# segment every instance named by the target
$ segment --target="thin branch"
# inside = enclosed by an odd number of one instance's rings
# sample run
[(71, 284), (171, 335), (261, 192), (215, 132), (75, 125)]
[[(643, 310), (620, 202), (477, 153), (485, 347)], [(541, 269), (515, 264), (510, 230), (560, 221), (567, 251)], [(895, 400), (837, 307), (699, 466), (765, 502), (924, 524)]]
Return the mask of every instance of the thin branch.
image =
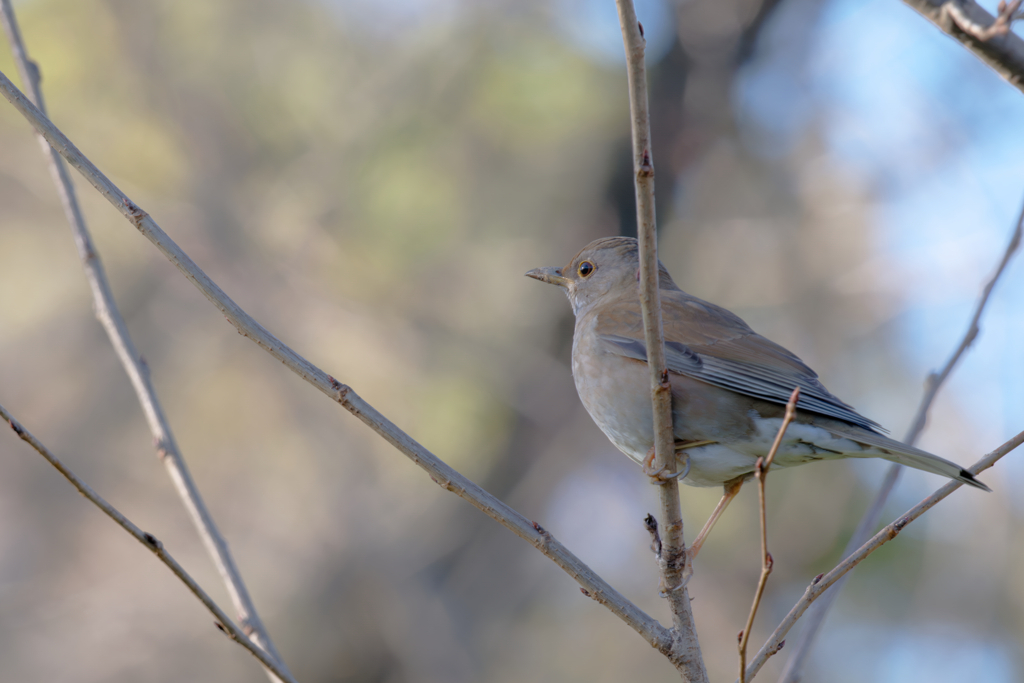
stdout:
[[(905, 527), (963, 485), (960, 481), (950, 481), (877, 533), (867, 542), (827, 574), (816, 577), (808, 587), (804, 594), (775, 630), (747, 669), (746, 676), (748, 682), (758, 672), (770, 656), (778, 652), (787, 633), (813, 602), (835, 583), (873, 552), (898, 535)], [(1024, 430), (966, 469), (976, 476), (1024, 442)]]
[(746, 683), (746, 651), (754, 620), (769, 576), (773, 567), (773, 559), (768, 550), (767, 541), (766, 488), (766, 477), (786, 432), (796, 413), (796, 405), (799, 398), (800, 391), (798, 386), (793, 391), (787, 404), (785, 414), (775, 439), (766, 458), (757, 458), (754, 474), (758, 481), (762, 563), (762, 568), (754, 598), (745, 627), (739, 634), (739, 683)]
[[(1022, 205), (1015, 227), (997, 268), (985, 286), (977, 302), (969, 326), (960, 343), (940, 371), (931, 373), (927, 378), (923, 397), (904, 441), (910, 445), (914, 444), (926, 425), (929, 411), (940, 389), (958, 362), (980, 333), (980, 320), (995, 286), (1020, 245), (1024, 231), (1024, 205)], [(805, 621), (803, 628), (781, 675), (777, 683), (796, 683), (817, 634), (823, 624), (824, 620), (846, 581), (845, 576), (822, 599), (817, 602)], [(844, 558), (861, 546), (868, 538), (877, 525), (883, 508), (903, 469), (900, 464), (892, 464), (888, 469), (876, 498), (865, 512), (843, 553)]]
[[(257, 645), (267, 651), (283, 670), (287, 669), (258, 614), (250, 595), (226, 543), (200, 494), (177, 444), (151, 381), (149, 370), (135, 346), (116, 304), (103, 267), (88, 230), (69, 176), (62, 160), (41, 134), (37, 134), (73, 234), (94, 301), (94, 310), (132, 384), (153, 437), (154, 445), (231, 597), (239, 622)], [(22, 80), (34, 104), (45, 114), (46, 110), (42, 94), (38, 67), (29, 57), (23, 42), (12, 5), (10, 0), (0, 0), (2, 19)]]
[(1020, 18), (1018, 11), (1022, 0), (1013, 0), (1008, 4), (1003, 0), (998, 4), (998, 14), (994, 21), (988, 26), (983, 26), (972, 20), (956, 2), (947, 3), (946, 10), (950, 17), (961, 30), (982, 42), (986, 42), (997, 36), (1003, 36), (1009, 33), (1012, 22)]
[(677, 456), (674, 447), (671, 386), (666, 367), (660, 300), (654, 191), (654, 178), (645, 65), (645, 40), (631, 0), (616, 0), (626, 54), (637, 209), (637, 227), (640, 255), (641, 304), (652, 391), (655, 468), (665, 475), (660, 481), (660, 504), (663, 524), (662, 549), (659, 559), (662, 578), (663, 594), (669, 601), (673, 619), (673, 653), (670, 659), (687, 682), (703, 682), (707, 680), (685, 581), (686, 553), (678, 487), (675, 477)]
[(967, 330), (960, 344), (939, 373), (932, 373), (928, 378), (924, 396), (905, 440), (909, 444), (913, 444), (925, 427), (929, 410), (939, 390), (963, 355), (975, 341), (980, 331), (980, 320), (995, 287), (1020, 245), (1024, 231), (1024, 206), (1022, 206), (1010, 239), (995, 272), (985, 286), (979, 298)]
[(579, 583), (586, 594), (605, 606), (637, 632), (650, 644), (667, 656), (672, 652), (672, 634), (617, 591), (542, 528), (487, 492), (442, 461), (386, 418), (351, 389), (311, 363), (275, 337), (227, 296), (160, 227), (151, 217), (124, 194), (0, 72), (0, 91), (71, 165), (78, 171), (183, 273), (243, 336), (247, 337), (292, 371), (349, 411), (429, 474), (435, 483), (459, 496), (537, 548)]
[(296, 683), (290, 673), (246, 635), (166, 550), (158, 539), (140, 529), (100, 496), (72, 472), (54, 455), (16, 420), (4, 407), (0, 404), (0, 418), (7, 422), (17, 435), (31, 446), (67, 479), (80, 493), (154, 554), (176, 575), (216, 618), (216, 624), (221, 630), (251, 653), (270, 671), (280, 679), (289, 683)]
[(926, 18), (942, 31), (960, 43), (1015, 87), (1024, 93), (1024, 41), (1012, 31), (980, 39), (974, 34), (979, 31), (983, 36), (998, 20), (972, 0), (902, 0)]

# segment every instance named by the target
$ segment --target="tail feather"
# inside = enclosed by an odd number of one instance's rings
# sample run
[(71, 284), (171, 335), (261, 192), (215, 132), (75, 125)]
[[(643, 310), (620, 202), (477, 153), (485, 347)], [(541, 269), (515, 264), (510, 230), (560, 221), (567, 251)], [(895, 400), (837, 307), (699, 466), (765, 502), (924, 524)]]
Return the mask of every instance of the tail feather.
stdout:
[(896, 450), (891, 448), (879, 449), (882, 458), (903, 465), (944, 476), (985, 491), (992, 491), (989, 487), (979, 481), (967, 470), (954, 463), (923, 451)]
[(899, 442), (877, 433), (853, 426), (842, 425), (843, 428), (837, 429), (830, 425), (828, 431), (842, 437), (848, 438), (870, 448), (862, 453), (850, 453), (851, 457), (880, 457), (895, 463), (946, 477), (985, 491), (992, 491), (989, 487), (976, 479), (972, 473), (952, 462), (927, 452)]

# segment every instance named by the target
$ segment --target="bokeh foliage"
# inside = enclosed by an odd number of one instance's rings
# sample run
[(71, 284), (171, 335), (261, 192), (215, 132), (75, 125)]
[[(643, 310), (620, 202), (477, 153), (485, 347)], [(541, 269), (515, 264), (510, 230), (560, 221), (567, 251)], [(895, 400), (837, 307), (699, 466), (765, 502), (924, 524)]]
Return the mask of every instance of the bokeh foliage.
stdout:
[[(629, 231), (628, 113), (623, 68), (576, 45), (564, 30), (566, 3), (406, 3), (407, 22), (343, 2), (31, 0), (16, 5), (55, 122), (241, 304), (278, 336), (358, 392), (434, 452), (553, 532), (645, 609), (666, 616), (640, 520), (654, 505), (654, 491), (591, 423), (576, 399), (568, 365), (571, 316), (559, 293), (521, 277), (532, 266), (563, 264), (591, 238)], [(150, 366), (181, 446), (239, 561), (267, 625), (299, 681), (673, 680), (672, 668), (532, 549), (436, 486), (390, 447), (234, 332), (156, 251), (82, 182), (82, 202), (130, 329)], [(663, 259), (684, 289), (731, 308), (817, 368), (830, 389), (899, 433), (913, 410), (921, 380), (899, 350), (901, 296), (872, 287), (880, 250), (875, 203), (886, 187), (833, 152), (824, 104), (780, 145), (769, 114), (753, 119), (739, 104), (744, 88), (814, 50), (817, 32), (834, 3), (690, 0), (651, 74)], [(91, 313), (87, 287), (35, 140), (16, 112), (3, 105), (0, 124), (0, 401), (112, 502), (167, 545), (225, 605), (226, 598), (153, 452), (132, 392)], [(0, 447), (0, 678), (7, 680), (252, 680), (259, 675), (249, 657), (217, 633), (200, 607), (143, 551), (84, 503), (11, 436)], [(980, 652), (1020, 674), (1024, 599), (1012, 570), (1022, 561), (1020, 513), (1006, 500), (1009, 480), (993, 474), (993, 496), (960, 494), (866, 562), (841, 601), (811, 669), (830, 681), (880, 679), (879, 669), (850, 663), (870, 645), (878, 668), (946, 642), (955, 662)], [(772, 550), (777, 566), (752, 643), (760, 643), (812, 576), (831, 567), (863, 508), (882, 465), (837, 463), (803, 468), (770, 479)], [(715, 680), (734, 675), (734, 646), (758, 572), (753, 493), (748, 492), (725, 516), (703, 552), (691, 589), (706, 660)], [(963, 463), (996, 444), (946, 397), (925, 445)], [(683, 488), (684, 510), (691, 539), (720, 492)], [(939, 482), (908, 476), (910, 491), (890, 513)], [(924, 643), (915, 651), (884, 645), (909, 631)], [(0, 49), (0, 70), (15, 74), (8, 52)]]

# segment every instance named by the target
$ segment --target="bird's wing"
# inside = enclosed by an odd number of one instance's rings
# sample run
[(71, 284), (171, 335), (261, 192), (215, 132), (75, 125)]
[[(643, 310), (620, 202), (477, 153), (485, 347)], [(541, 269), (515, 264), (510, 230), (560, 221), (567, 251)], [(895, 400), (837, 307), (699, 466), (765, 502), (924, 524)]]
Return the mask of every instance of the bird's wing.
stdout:
[[(880, 425), (862, 416), (829, 392), (818, 379), (817, 374), (786, 349), (757, 334), (736, 315), (724, 309), (676, 290), (661, 290), (667, 366), (670, 371), (749, 396), (781, 405), (786, 404), (794, 388), (799, 387), (801, 392), (797, 407), (807, 411), (839, 419), (870, 430), (881, 430)], [(625, 298), (604, 306), (598, 317), (595, 330), (607, 352), (647, 362), (646, 343), (642, 338), (642, 326), (638, 301)]]

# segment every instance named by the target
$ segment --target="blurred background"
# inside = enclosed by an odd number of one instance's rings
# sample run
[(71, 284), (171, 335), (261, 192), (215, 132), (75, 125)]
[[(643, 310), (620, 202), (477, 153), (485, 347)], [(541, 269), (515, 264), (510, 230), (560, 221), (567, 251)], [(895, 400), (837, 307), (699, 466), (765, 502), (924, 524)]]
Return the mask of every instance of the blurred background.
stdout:
[[(392, 0), (24, 0), (15, 4), (55, 122), (240, 304), (289, 345), (354, 389), (437, 455), (546, 528), (642, 608), (667, 621), (642, 519), (657, 506), (656, 490), (595, 428), (577, 400), (568, 365), (573, 318), (561, 292), (522, 277), (530, 267), (562, 265), (594, 237), (635, 233), (624, 59), (612, 0)], [(1024, 197), (1022, 95), (898, 0), (649, 0), (637, 5), (648, 37), (662, 259), (683, 289), (731, 309), (814, 367), (830, 390), (903, 437), (928, 371), (943, 364), (966, 328), (973, 302), (1002, 252)], [(232, 549), (272, 636), (300, 682), (678, 681), (670, 664), (528, 545), (437, 485), (372, 432), (235, 332), (198, 292), (76, 174), (82, 203), (130, 330), (149, 364), (180, 445)], [(159, 462), (128, 382), (96, 320), (71, 237), (30, 126), (4, 102), (0, 123), (0, 402), (112, 503), (165, 544), (224, 606), (231, 604)], [(6, 681), (265, 681), (253, 659), (214, 629), (209, 615), (154, 558), (87, 503), (9, 431), (0, 435), (0, 677)], [(806, 681), (1017, 681), (1024, 678), (1024, 503), (1024, 459), (1016, 452), (981, 477), (995, 493), (960, 490), (860, 566), (835, 607), (807, 669)], [(815, 575), (832, 568), (888, 465), (880, 460), (814, 464), (775, 475), (769, 483), (770, 545), (776, 565), (750, 644), (756, 650)], [(967, 465), (1024, 427), (1024, 264), (1018, 259), (999, 283), (975, 345), (942, 392), (920, 446)], [(748, 486), (705, 545), (689, 590), (711, 679), (733, 680), (736, 644), (759, 572), (755, 489)], [(944, 482), (909, 470), (883, 516), (889, 521)], [(722, 491), (682, 487), (688, 538), (698, 531)], [(788, 653), (784, 649), (760, 676), (774, 681)], [(0, 70), (18, 80), (5, 42)]]

